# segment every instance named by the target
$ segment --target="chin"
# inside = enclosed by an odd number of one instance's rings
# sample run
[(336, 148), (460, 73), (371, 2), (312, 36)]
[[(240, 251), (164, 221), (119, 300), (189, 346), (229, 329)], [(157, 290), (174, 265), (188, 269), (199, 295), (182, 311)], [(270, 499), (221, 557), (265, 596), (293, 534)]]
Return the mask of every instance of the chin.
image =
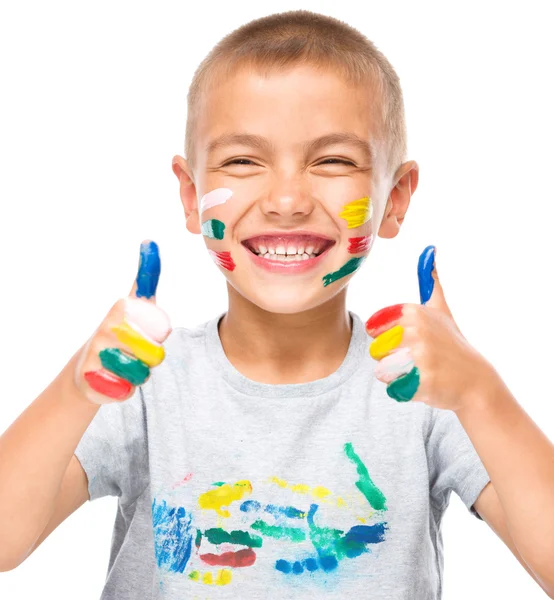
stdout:
[(236, 290), (246, 299), (261, 309), (268, 312), (276, 314), (296, 314), (311, 310), (325, 303), (340, 290), (342, 286), (332, 290), (321, 287), (321, 289), (312, 289), (308, 286), (274, 286), (268, 285), (260, 289)]

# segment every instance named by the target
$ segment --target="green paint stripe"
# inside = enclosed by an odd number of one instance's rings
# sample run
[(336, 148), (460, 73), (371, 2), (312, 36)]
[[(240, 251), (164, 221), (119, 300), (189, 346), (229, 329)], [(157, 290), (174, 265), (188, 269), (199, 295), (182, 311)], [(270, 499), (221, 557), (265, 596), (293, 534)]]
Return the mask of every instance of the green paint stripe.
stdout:
[(334, 272), (328, 274), (323, 277), (323, 283), (324, 287), (335, 281), (352, 273), (358, 269), (361, 265), (363, 261), (367, 258), (365, 255), (361, 257), (356, 257), (352, 258), (346, 263), (338, 270)]
[(250, 547), (261, 547), (263, 542), (262, 538), (256, 535), (250, 535), (247, 531), (235, 530), (230, 532), (220, 528), (213, 528), (205, 530), (204, 535), (208, 540), (210, 542), (217, 545), (223, 543), (227, 543), (243, 545)]
[(301, 542), (306, 539), (306, 535), (304, 531), (298, 528), (272, 526), (261, 520), (256, 520), (251, 526), (252, 529), (259, 531), (263, 535), (278, 539), (288, 539), (293, 542)]
[(149, 367), (143, 362), (122, 352), (117, 348), (105, 348), (99, 352), (99, 357), (104, 368), (125, 379), (133, 385), (140, 385), (146, 380), (150, 373)]
[(416, 393), (419, 386), (420, 377), (418, 368), (414, 367), (410, 372), (399, 377), (389, 384), (387, 386), (386, 391), (389, 396), (399, 402), (403, 402), (410, 401)]
[(386, 503), (386, 498), (379, 488), (373, 483), (366, 467), (353, 448), (352, 443), (349, 442), (344, 445), (344, 449), (347, 456), (356, 466), (357, 472), (360, 478), (356, 483), (356, 485), (373, 508), (377, 510), (387, 510)]
[(202, 232), (205, 237), (221, 240), (224, 236), (225, 225), (223, 222), (216, 219), (212, 219), (204, 222), (201, 227)]

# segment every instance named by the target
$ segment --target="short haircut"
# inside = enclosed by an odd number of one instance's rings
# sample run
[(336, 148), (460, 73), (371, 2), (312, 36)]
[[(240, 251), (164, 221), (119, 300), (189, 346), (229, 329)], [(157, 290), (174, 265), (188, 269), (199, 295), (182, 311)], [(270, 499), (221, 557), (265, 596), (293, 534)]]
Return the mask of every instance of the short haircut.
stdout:
[(250, 21), (231, 32), (217, 43), (196, 69), (190, 85), (187, 97), (187, 117), (185, 139), (185, 156), (193, 170), (195, 162), (195, 126), (203, 94), (209, 91), (211, 85), (220, 83), (243, 67), (249, 67), (264, 75), (298, 65), (307, 65), (322, 69), (331, 69), (343, 77), (348, 84), (367, 85), (369, 93), (374, 94), (378, 130), (375, 134), (384, 140), (387, 154), (386, 173), (392, 175), (405, 159), (407, 139), (403, 97), (399, 79), (392, 65), (373, 43), (355, 28), (335, 18), (306, 10), (297, 10), (273, 14)]

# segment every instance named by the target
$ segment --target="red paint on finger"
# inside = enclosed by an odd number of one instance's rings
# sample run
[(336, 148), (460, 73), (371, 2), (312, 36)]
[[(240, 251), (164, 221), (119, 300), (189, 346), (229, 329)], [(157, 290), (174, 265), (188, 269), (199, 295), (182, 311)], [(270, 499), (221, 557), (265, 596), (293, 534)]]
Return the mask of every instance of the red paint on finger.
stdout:
[(367, 321), (365, 326), (367, 332), (371, 337), (375, 338), (386, 330), (394, 326), (397, 320), (402, 317), (404, 303), (393, 305), (384, 308), (374, 313)]
[(128, 381), (117, 376), (104, 369), (97, 369), (99, 370), (85, 372), (84, 375), (85, 379), (92, 389), (106, 396), (116, 399), (122, 399), (126, 397), (132, 389), (132, 385)]

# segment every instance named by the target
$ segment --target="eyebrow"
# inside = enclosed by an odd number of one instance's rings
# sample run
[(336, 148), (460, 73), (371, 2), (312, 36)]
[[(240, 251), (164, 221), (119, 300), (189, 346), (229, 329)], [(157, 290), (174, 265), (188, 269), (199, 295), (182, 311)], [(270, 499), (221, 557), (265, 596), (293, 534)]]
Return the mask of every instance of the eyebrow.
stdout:
[[(374, 159), (374, 152), (370, 143), (357, 135), (349, 132), (334, 132), (305, 142), (302, 146), (305, 153), (316, 151), (330, 145), (341, 144), (351, 145), (361, 151), (366, 159), (372, 163)], [(233, 145), (240, 145), (249, 146), (264, 151), (271, 152), (275, 152), (275, 147), (267, 138), (258, 135), (242, 133), (234, 133), (230, 134), (224, 134), (216, 138), (207, 144), (205, 150), (209, 154), (218, 149)]]

